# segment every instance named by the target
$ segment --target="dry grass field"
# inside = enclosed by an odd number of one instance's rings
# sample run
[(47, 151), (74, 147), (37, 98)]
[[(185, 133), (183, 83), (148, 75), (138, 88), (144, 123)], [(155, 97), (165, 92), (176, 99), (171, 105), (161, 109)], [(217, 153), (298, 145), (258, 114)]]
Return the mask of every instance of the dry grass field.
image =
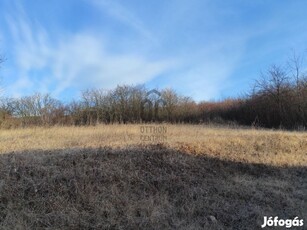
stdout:
[(237, 129), (196, 125), (164, 125), (166, 129), (166, 140), (161, 143), (140, 140), (142, 125), (101, 125), (91, 127), (66, 127), (34, 128), (11, 130), (0, 130), (0, 229), (259, 229), (263, 221), (263, 216), (277, 216), (284, 219), (298, 217), (307, 218), (307, 133), (263, 130)]
[[(175, 150), (179, 150), (196, 155), (204, 155), (237, 162), (256, 163), (279, 166), (307, 166), (307, 132), (294, 132), (240, 129), (235, 129), (211, 126), (191, 125), (163, 125), (167, 130), (165, 135), (167, 139), (163, 144)], [(80, 127), (69, 127), (33, 128), (6, 130), (0, 130), (0, 153), (17, 152), (28, 150), (46, 150), (80, 148), (98, 148), (102, 147), (121, 148), (125, 148), (128, 146), (137, 146), (149, 144), (153, 144), (153, 142), (140, 140), (142, 125), (100, 125), (102, 126)]]

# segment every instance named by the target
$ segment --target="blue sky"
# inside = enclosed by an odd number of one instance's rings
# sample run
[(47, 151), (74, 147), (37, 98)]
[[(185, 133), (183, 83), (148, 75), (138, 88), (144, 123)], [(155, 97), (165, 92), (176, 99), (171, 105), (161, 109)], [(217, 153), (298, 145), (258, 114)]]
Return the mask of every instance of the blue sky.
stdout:
[(198, 101), (238, 96), (249, 89), (254, 79), (258, 77), (261, 71), (274, 63), (283, 64), (293, 49), (300, 53), (306, 51), (307, 32), (306, 1), (273, 1), (257, 0), (253, 1), (235, 0), (230, 1), (216, 0), (63, 0), (40, 1), (36, 0), (0, 0), (0, 52), (7, 58), (0, 71), (6, 96), (15, 97), (31, 94), (35, 92), (50, 93), (55, 97), (66, 101), (78, 97), (81, 90), (88, 88), (113, 88), (118, 84), (144, 84), (149, 88), (171, 88)]

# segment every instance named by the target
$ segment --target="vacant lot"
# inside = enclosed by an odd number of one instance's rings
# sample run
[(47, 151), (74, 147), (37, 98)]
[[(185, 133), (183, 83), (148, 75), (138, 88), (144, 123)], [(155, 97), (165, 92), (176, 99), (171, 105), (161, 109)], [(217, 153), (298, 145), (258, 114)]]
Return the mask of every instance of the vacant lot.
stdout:
[(297, 217), (302, 218), (307, 217), (307, 184), (306, 180), (307, 170), (307, 133), (216, 128), (207, 126), (173, 125), (166, 125), (166, 140), (163, 144), (140, 141), (141, 125), (110, 125), (92, 127), (68, 127), (38, 128), (0, 131), (0, 229), (203, 229), (259, 229), (264, 216), (277, 216), (284, 219)]

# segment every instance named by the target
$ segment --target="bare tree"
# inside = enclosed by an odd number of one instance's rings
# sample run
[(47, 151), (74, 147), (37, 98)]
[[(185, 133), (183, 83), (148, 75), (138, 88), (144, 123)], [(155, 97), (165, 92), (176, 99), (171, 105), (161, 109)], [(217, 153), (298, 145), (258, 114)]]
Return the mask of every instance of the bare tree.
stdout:
[(300, 83), (302, 79), (303, 77), (304, 79), (303, 66), (303, 56), (298, 54), (297, 54), (293, 49), (292, 54), (289, 58), (289, 59), (287, 63), (293, 78), (295, 81), (296, 87), (298, 88), (300, 87)]
[(176, 109), (178, 105), (179, 101), (179, 97), (176, 92), (172, 89), (164, 89), (161, 94), (161, 96), (164, 101), (166, 105), (165, 105), (167, 120), (173, 122), (175, 121), (176, 117), (175, 118)]
[[(25, 96), (18, 99), (15, 99), (12, 103), (13, 112), (15, 117), (21, 118), (24, 125), (50, 125), (57, 122), (54, 120), (59, 119), (60, 113), (58, 112), (63, 111), (63, 107), (61, 102), (53, 98), (48, 94), (42, 95), (44, 94), (36, 93), (30, 96)], [(61, 115), (64, 116), (64, 114)]]
[(271, 122), (275, 124), (275, 125), (282, 126), (285, 120), (286, 116), (285, 102), (290, 88), (289, 78), (284, 69), (279, 66), (273, 65), (267, 70), (264, 74), (263, 72), (260, 80), (256, 81), (256, 97), (263, 99), (261, 104), (265, 105), (261, 113), (265, 114), (268, 109), (274, 110), (270, 113), (275, 115)]
[(306, 116), (305, 111), (307, 107), (306, 98), (306, 81), (307, 77), (306, 73), (303, 72), (303, 58), (301, 55), (297, 55), (294, 50), (292, 54), (292, 55), (289, 59), (288, 64), (290, 71), (295, 82), (295, 87), (294, 94), (292, 99), (294, 108), (299, 120), (299, 126), (306, 126)]

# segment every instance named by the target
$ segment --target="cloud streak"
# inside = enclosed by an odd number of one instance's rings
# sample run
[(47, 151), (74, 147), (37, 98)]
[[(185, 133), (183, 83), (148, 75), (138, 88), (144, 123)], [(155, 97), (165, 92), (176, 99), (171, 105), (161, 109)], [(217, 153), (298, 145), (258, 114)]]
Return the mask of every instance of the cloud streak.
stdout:
[[(55, 96), (59, 96), (65, 92), (68, 88), (73, 87), (80, 89), (87, 87), (99, 87), (110, 88), (114, 87), (118, 84), (143, 84), (173, 67), (175, 62), (168, 60), (150, 60), (143, 55), (120, 53), (112, 53), (108, 52), (101, 38), (87, 32), (81, 32), (69, 35), (62, 35), (57, 37), (57, 40), (51, 41), (50, 36), (43, 27), (32, 25), (26, 17), (17, 19), (8, 18), (8, 22), (15, 46), (14, 53), (14, 58), (17, 69), (17, 74), (18, 78), (14, 84), (7, 87), (12, 95), (19, 96), (21, 92), (28, 92), (45, 89), (47, 91), (52, 92)], [(139, 25), (135, 22), (135, 26)]]
[[(226, 4), (222, 1), (213, 2), (200, 0), (182, 1), (167, 1), (159, 0), (150, 4), (144, 2), (116, 0), (80, 0), (73, 3), (67, 2), (65, 7), (76, 7), (71, 11), (64, 10), (53, 16), (58, 18), (53, 26), (49, 17), (44, 18), (41, 14), (31, 12), (38, 6), (34, 3), (22, 6), (15, 3), (7, 19), (10, 35), (5, 37), (13, 64), (8, 74), (15, 80), (8, 91), (15, 95), (32, 93), (34, 90), (50, 92), (59, 97), (72, 97), (68, 92), (95, 87), (112, 88), (119, 84), (145, 84), (150, 87), (171, 87), (186, 95), (191, 96), (197, 100), (226, 97), (228, 91), (234, 96), (239, 91), (243, 91), (246, 83), (252, 81), (250, 74), (260, 70), (264, 63), (268, 64), (280, 57), (282, 52), (272, 55), (287, 45), (286, 40), (295, 41), (290, 35), (279, 38), (281, 34), (286, 35), (282, 22), (276, 12), (274, 17), (267, 13), (275, 8), (274, 4), (267, 12), (261, 11), (264, 3), (247, 4), (239, 3)], [(291, 30), (295, 31), (301, 24)], [(260, 15), (253, 10), (258, 10)], [(81, 18), (79, 13), (84, 13)], [(304, 41), (300, 35), (300, 40)]]
[(148, 39), (153, 40), (153, 37), (151, 31), (146, 28), (142, 21), (137, 17), (130, 11), (128, 10), (116, 1), (112, 0), (90, 0), (90, 1), (94, 6), (98, 6), (101, 11), (106, 12), (112, 17), (126, 25), (132, 28), (139, 33), (144, 37)]

